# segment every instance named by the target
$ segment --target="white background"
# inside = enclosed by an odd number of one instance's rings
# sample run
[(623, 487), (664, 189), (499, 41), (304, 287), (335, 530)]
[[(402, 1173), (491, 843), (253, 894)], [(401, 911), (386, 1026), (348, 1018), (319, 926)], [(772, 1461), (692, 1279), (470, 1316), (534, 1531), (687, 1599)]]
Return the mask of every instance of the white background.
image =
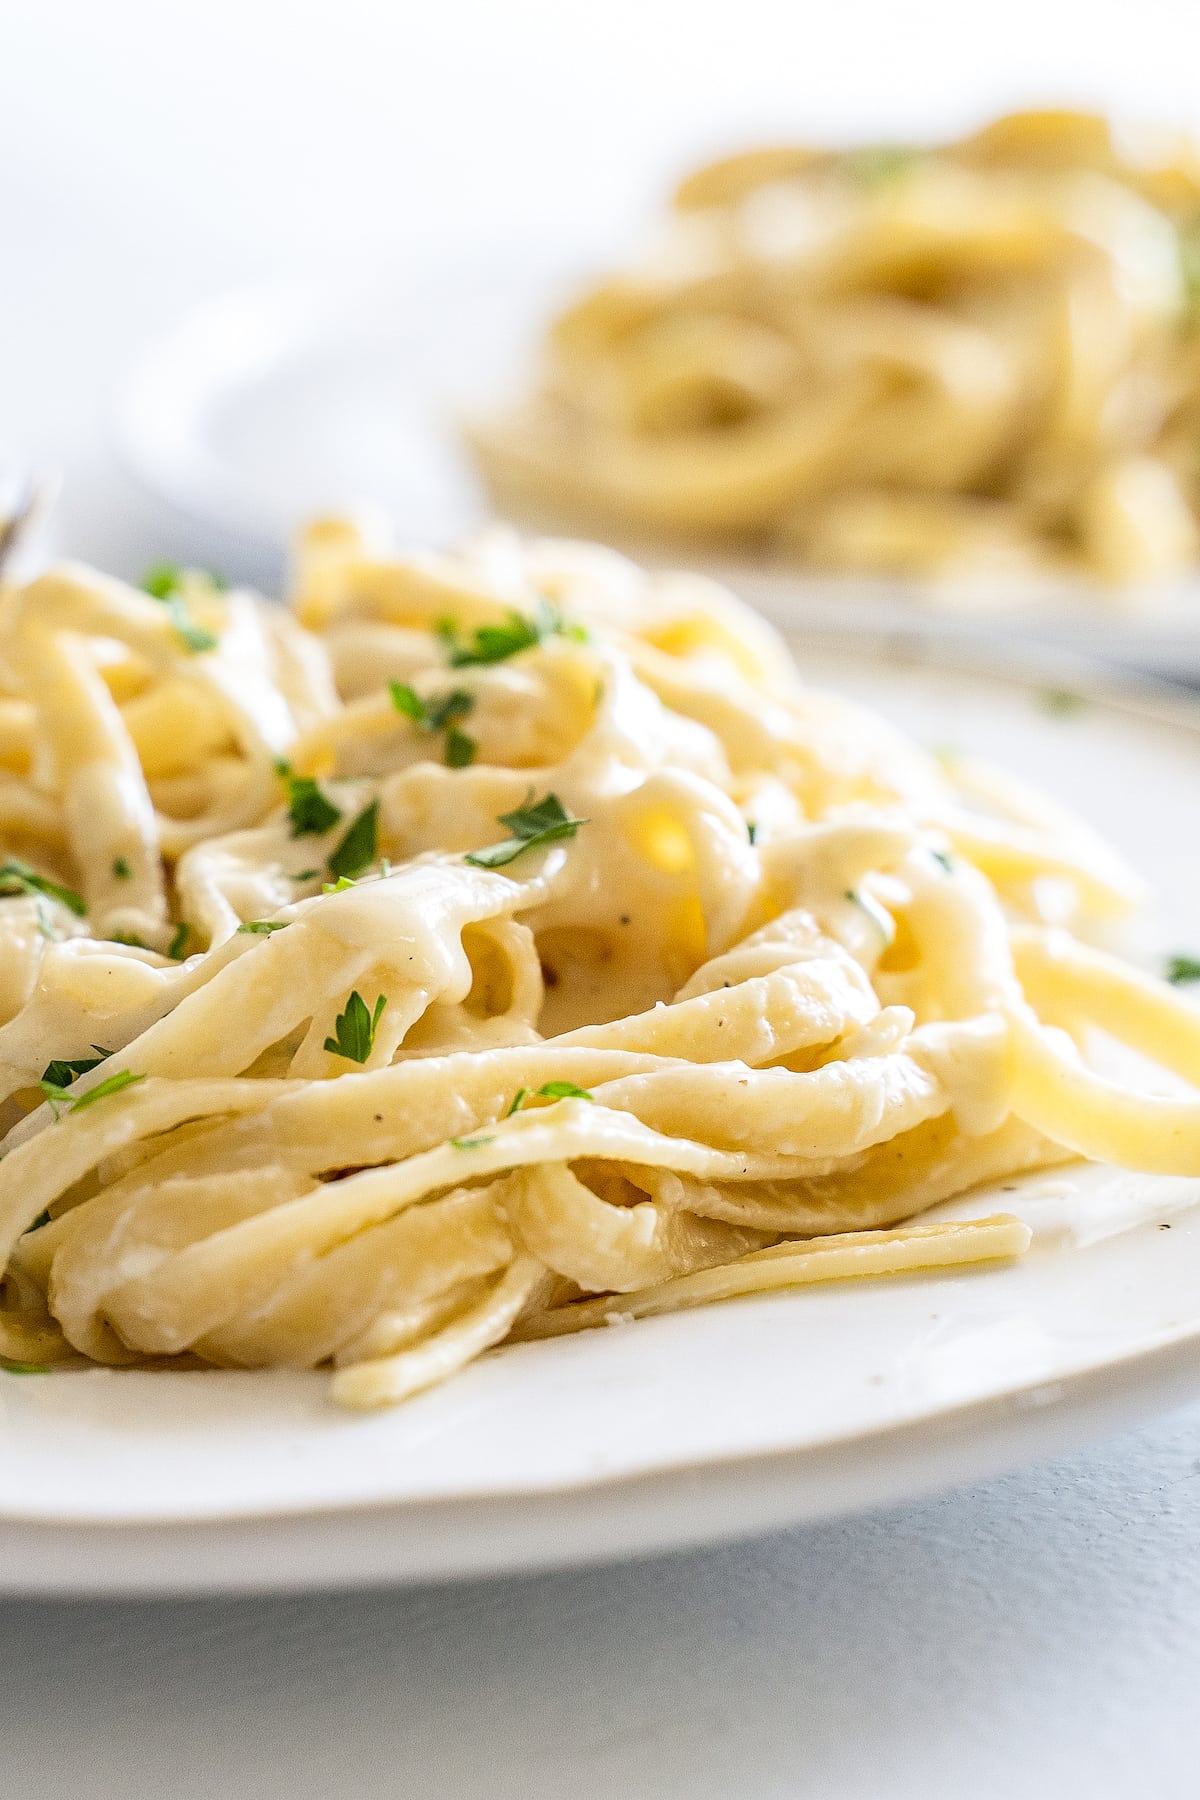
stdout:
[[(1195, 1712), (1200, 1685), (1200, 1410), (1064, 1463), (868, 1519), (655, 1565), (410, 1596), (150, 1607), (12, 1606), (0, 1614), (0, 1728), (6, 1792), (134, 1800), (523, 1796), (811, 1796), (951, 1800), (1087, 1793), (1089, 1800), (1196, 1795)], [(421, 267), (496, 240), (570, 242), (598, 255), (651, 213), (654, 197), (691, 157), (767, 133), (910, 136), (962, 125), (1009, 100), (1064, 97), (1200, 125), (1200, 9), (1193, 0), (957, 0), (589, 0), (291, 0), (0, 0), (0, 441), (67, 476), (57, 535), (68, 549), (132, 573), (157, 556), (204, 553), (198, 533), (143, 497), (115, 464), (106, 438), (110, 396), (141, 343), (193, 301), (269, 273)]]

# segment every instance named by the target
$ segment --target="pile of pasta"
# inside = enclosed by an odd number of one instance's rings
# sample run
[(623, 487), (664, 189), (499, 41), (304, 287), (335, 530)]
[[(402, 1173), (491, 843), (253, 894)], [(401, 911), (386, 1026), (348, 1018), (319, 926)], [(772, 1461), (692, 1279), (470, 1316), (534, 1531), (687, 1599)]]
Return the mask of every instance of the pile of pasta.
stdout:
[(1070, 112), (1027, 112), (1001, 118), (964, 140), (930, 148), (884, 145), (835, 152), (790, 145), (749, 152), (698, 170), (679, 187), (670, 216), (644, 258), (585, 293), (549, 327), (530, 392), (515, 405), (470, 426), (471, 443), (495, 496), (518, 515), (586, 521), (632, 536), (707, 542), (830, 570), (959, 578), (948, 593), (962, 599), (965, 575), (1012, 595), (1012, 576), (1125, 583), (1158, 581), (1195, 560), (1200, 499), (1200, 160), (1189, 141), (1118, 133), (1102, 118)]
[(290, 610), (183, 570), (156, 571), (145, 592), (72, 565), (0, 594), (0, 1270), (0, 1353), (8, 1364), (330, 1368), (337, 1401), (367, 1408), (427, 1389), (492, 1346), (810, 1281), (1010, 1257), (1030, 1241), (1015, 1217), (904, 1223), (980, 1183), (1080, 1156), (1200, 1174), (1200, 1101), (1127, 1090), (1089, 1067), (1085, 1042), (1094, 1027), (1192, 1080), (1200, 1076), (1200, 1018), (1165, 987), (1084, 942), (1140, 900), (1140, 881), (1083, 825), (986, 768), (936, 760), (864, 708), (802, 685), (782, 640), (725, 591), (697, 576), (649, 575), (611, 551), (493, 531), (461, 555), (398, 555), (350, 520), (326, 519), (303, 538)]

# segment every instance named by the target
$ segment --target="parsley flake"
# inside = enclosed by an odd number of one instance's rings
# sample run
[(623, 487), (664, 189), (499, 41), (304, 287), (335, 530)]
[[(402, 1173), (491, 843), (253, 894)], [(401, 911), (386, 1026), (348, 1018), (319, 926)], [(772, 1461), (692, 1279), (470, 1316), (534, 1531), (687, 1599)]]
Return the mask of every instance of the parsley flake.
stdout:
[(56, 1118), (60, 1117), (59, 1106), (65, 1106), (76, 1112), (145, 1079), (145, 1074), (122, 1069), (80, 1095), (74, 1095), (66, 1089), (43, 1078), (39, 1084), (47, 1099)]
[(378, 800), (373, 800), (354, 821), (338, 845), (328, 859), (328, 868), (335, 877), (356, 877), (374, 861), (377, 849)]
[(178, 925), (173, 935), (167, 951), (168, 958), (179, 961), (184, 959), (189, 936), (189, 929), (186, 923), (181, 921)]
[[(552, 1081), (544, 1084), (533, 1093), (532, 1097), (554, 1100), (573, 1098), (594, 1102), (594, 1095), (588, 1090), (568, 1081)], [(505, 1117), (510, 1117), (521, 1110), (526, 1100), (530, 1098), (530, 1090), (522, 1086), (518, 1091)]]
[(16, 1376), (48, 1375), (51, 1371), (51, 1365), (23, 1362), (0, 1357), (0, 1369), (5, 1373)]
[(463, 689), (456, 689), (433, 700), (425, 701), (408, 684), (392, 681), (389, 685), (389, 693), (396, 709), (415, 724), (419, 730), (431, 733), (446, 730), (445, 764), (453, 769), (467, 766), (474, 760), (477, 748), (475, 740), (461, 730), (457, 721), (470, 713), (475, 704), (474, 697)]
[(128, 860), (123, 857), (118, 857), (111, 863), (111, 872), (114, 878), (121, 880), (129, 880), (132, 875), (132, 869)]
[(330, 830), (343, 816), (341, 810), (328, 800), (313, 777), (293, 776), (289, 771), (284, 774), (288, 790), (288, 811), (291, 823), (291, 836), (320, 835)]
[(461, 1150), (469, 1150), (489, 1144), (494, 1141), (493, 1137), (484, 1135), (470, 1138), (462, 1137), (452, 1137), (447, 1141), (455, 1148)]
[(237, 927), (238, 934), (247, 934), (268, 935), (286, 928), (291, 921), (252, 920), (243, 922)]
[(747, 821), (747, 827), (746, 825), (748, 840), (752, 847), (756, 844), (758, 832), (758, 826), (756, 821)]
[(324, 1047), (327, 1051), (360, 1064), (367, 1062), (372, 1051), (378, 1022), (387, 1004), (387, 996), (382, 994), (377, 997), (373, 1013), (369, 1011), (360, 993), (355, 989), (348, 998), (345, 1011), (337, 1016), (335, 1023), (336, 1037), (326, 1037)]
[(557, 608), (539, 595), (531, 617), (512, 609), (503, 624), (485, 624), (477, 627), (469, 641), (460, 641), (453, 620), (445, 619), (438, 621), (436, 629), (446, 646), (450, 667), (494, 664), (536, 646), (552, 635), (564, 635), (579, 639), (586, 637), (582, 628), (567, 626)]
[(1168, 982), (1174, 985), (1182, 985), (1200, 981), (1200, 958), (1184, 954), (1176, 954), (1167, 959), (1165, 974)]
[(56, 1059), (51, 1061), (44, 1071), (41, 1080), (55, 1087), (68, 1088), (76, 1077), (89, 1072), (114, 1053), (98, 1045), (92, 1045), (92, 1049), (98, 1053), (94, 1056), (75, 1059)]
[(341, 892), (354, 887), (358, 884), (355, 881), (345, 876), (340, 876), (336, 882), (327, 882), (322, 884), (322, 894), (326, 895)]
[(84, 916), (87, 910), (86, 903), (79, 893), (40, 874), (21, 859), (9, 858), (0, 865), (0, 898), (35, 893), (54, 899), (78, 916)]
[(476, 740), (453, 723), (447, 731), (445, 743), (445, 766), (455, 769), (469, 766), (474, 761), (478, 748)]
[(548, 794), (542, 801), (532, 804), (532, 789), (524, 806), (510, 813), (499, 816), (498, 823), (507, 826), (512, 835), (499, 843), (464, 856), (466, 863), (485, 868), (498, 868), (509, 864), (525, 851), (561, 839), (574, 838), (580, 825), (590, 821), (569, 815), (555, 794)]

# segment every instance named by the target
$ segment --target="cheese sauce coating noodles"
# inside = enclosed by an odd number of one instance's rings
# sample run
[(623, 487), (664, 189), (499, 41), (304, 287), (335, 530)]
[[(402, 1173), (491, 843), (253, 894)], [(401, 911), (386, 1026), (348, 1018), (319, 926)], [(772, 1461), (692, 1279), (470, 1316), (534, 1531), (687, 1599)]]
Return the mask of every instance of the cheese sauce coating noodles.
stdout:
[(1122, 1088), (1088, 1065), (1088, 1031), (1097, 1028), (1190, 1082), (1200, 1080), (1200, 1019), (1168, 989), (1086, 942), (1141, 900), (1141, 882), (1089, 829), (995, 772), (932, 758), (868, 710), (803, 685), (780, 638), (724, 590), (698, 577), (649, 575), (611, 551), (493, 531), (460, 555), (399, 555), (350, 520), (325, 519), (305, 533), (287, 610), (193, 572), (158, 572), (146, 593), (72, 565), (0, 594), (0, 1269), (0, 1354), (8, 1363), (330, 1368), (335, 1399), (360, 1408), (397, 1400), (439, 1382), (494, 1345), (784, 1286), (1016, 1255), (1030, 1235), (1013, 1217), (909, 1225), (922, 1210), (991, 1180), (1076, 1157), (1200, 1174), (1200, 1101)]

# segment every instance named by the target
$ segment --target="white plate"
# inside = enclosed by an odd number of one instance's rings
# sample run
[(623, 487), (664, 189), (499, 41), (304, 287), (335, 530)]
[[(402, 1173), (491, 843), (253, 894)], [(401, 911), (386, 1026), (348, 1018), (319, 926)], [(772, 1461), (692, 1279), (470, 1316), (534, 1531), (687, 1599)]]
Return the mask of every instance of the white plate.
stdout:
[[(1019, 1265), (774, 1295), (492, 1354), (444, 1388), (380, 1416), (346, 1416), (330, 1406), (322, 1376), (93, 1371), (0, 1380), (0, 1590), (137, 1592), (306, 1587), (377, 1580), (406, 1581), (641, 1553), (887, 1501), (1063, 1448), (1200, 1389), (1200, 1181), (1137, 1177), (1095, 1169), (1059, 1172), (975, 1198), (975, 1211), (1002, 1205), (1030, 1218), (1037, 1248)], [(873, 701), (922, 740), (983, 751), (1044, 782), (1107, 831), (1157, 882), (1163, 902), (1143, 926), (1138, 951), (1151, 962), (1172, 950), (1200, 948), (1200, 712), (1111, 690), (1071, 713), (1051, 712), (1027, 678), (966, 673), (912, 657), (804, 655), (808, 676)]]
[[(455, 423), (489, 395), (509, 389), (529, 357), (538, 327), (570, 289), (579, 260), (560, 247), (552, 264), (544, 251), (500, 246), (459, 265), (348, 285), (276, 284), (230, 293), (193, 311), (147, 350), (119, 396), (115, 422), (119, 445), (135, 474), (179, 510), (259, 546), (281, 551), (305, 517), (337, 505), (374, 502), (413, 543), (454, 543), (488, 517), (487, 499), (463, 452)], [(1200, 577), (1181, 578), (1149, 593), (1108, 594), (1060, 583), (1020, 591), (1001, 582), (966, 599), (962, 585), (806, 576), (757, 561), (711, 558), (629, 540), (630, 552), (651, 563), (698, 562), (731, 583), (784, 626), (977, 642), (1001, 636), (1131, 663), (1176, 676), (1200, 676)]]

